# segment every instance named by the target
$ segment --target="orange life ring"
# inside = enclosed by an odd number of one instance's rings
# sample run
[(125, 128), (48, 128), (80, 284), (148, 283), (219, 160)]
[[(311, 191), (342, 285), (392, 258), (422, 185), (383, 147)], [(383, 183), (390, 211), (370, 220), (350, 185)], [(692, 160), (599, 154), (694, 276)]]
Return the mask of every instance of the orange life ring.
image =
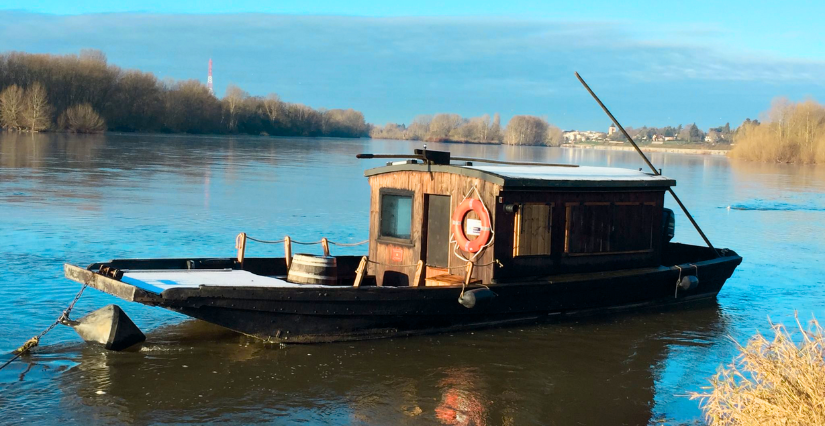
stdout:
[[(488, 242), (491, 236), (491, 220), (488, 213), (485, 210), (481, 201), (476, 199), (468, 198), (463, 201), (455, 210), (452, 217), (452, 231), (455, 240), (459, 247), (466, 252), (475, 253), (482, 249)], [(471, 211), (475, 212), (478, 216), (482, 223), (481, 231), (477, 238), (473, 240), (469, 240), (463, 230), (462, 226), (465, 216)]]

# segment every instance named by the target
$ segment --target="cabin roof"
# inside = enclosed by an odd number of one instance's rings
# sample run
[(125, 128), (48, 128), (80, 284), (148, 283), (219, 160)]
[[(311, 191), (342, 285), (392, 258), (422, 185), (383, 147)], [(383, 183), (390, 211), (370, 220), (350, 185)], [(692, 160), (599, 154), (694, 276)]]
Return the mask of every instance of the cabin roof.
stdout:
[(389, 173), (411, 171), (424, 171), (452, 173), (474, 178), (479, 178), (508, 188), (529, 187), (668, 187), (677, 185), (675, 180), (663, 176), (630, 169), (585, 166), (571, 167), (523, 165), (517, 166), (491, 165), (431, 165), (421, 163), (417, 164), (399, 164), (369, 169), (364, 173), (366, 177)]

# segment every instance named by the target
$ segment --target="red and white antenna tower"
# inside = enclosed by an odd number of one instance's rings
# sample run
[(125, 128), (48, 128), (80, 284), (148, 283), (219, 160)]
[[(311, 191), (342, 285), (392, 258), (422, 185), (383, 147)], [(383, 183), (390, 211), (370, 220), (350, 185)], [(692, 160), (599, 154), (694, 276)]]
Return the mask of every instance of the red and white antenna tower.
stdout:
[(210, 57), (208, 65), (208, 72), (207, 87), (210, 93), (214, 95), (213, 87), (212, 70), (212, 60)]

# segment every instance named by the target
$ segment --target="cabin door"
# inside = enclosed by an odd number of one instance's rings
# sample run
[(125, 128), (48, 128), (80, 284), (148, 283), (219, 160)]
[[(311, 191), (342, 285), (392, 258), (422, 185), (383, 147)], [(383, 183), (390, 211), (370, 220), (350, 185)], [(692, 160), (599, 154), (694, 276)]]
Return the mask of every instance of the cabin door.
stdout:
[(426, 194), (427, 202), (427, 214), (425, 220), (426, 244), (426, 250), (424, 258), (425, 264), (430, 267), (445, 268), (448, 266), (449, 258), (449, 248), (450, 226), (451, 215), (450, 208), (450, 196), (434, 195)]

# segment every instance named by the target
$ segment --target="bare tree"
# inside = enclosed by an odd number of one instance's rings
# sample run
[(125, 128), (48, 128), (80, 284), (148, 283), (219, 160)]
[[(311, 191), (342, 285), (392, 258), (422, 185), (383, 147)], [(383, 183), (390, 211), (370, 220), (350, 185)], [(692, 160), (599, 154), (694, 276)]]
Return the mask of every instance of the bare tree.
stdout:
[(21, 126), (22, 112), (24, 105), (24, 93), (23, 89), (16, 85), (11, 85), (4, 90), (0, 95), (0, 126), (7, 129), (12, 129), (19, 130)]
[(500, 123), (500, 113), (494, 113), (493, 120), (489, 132), (489, 137), (490, 141), (500, 142), (502, 139)]
[(548, 123), (544, 119), (533, 116), (520, 115), (512, 117), (505, 130), (504, 143), (512, 145), (537, 145), (544, 144), (547, 138)]
[(81, 49), (80, 51), (79, 58), (84, 61), (89, 61), (98, 62), (104, 64), (107, 62), (107, 57), (105, 53), (100, 50), (96, 49)]
[(230, 84), (227, 88), (223, 101), (225, 112), (227, 116), (227, 126), (230, 131), (235, 131), (237, 127), (237, 117), (239, 112), (239, 108), (242, 102), (250, 95), (234, 84)]
[(281, 112), (282, 106), (282, 102), (277, 94), (271, 93), (263, 100), (264, 109), (269, 120), (270, 124), (274, 126)]
[(51, 123), (50, 117), (51, 113), (51, 107), (47, 101), (46, 89), (38, 82), (34, 82), (25, 92), (25, 103), (22, 114), (23, 118), (23, 125), (31, 131), (36, 132), (47, 129)]
[(474, 121), (477, 127), (477, 132), (478, 138), (480, 142), (488, 142), (489, 140), (491, 123), (490, 125), (490, 116), (487, 114), (485, 114), (480, 117), (475, 118)]
[(554, 125), (549, 124), (547, 128), (546, 145), (556, 147), (560, 146), (564, 142), (563, 131), (558, 127)]
[(427, 140), (442, 140), (448, 138), (452, 130), (457, 128), (461, 125), (463, 120), (462, 117), (457, 114), (436, 114), (431, 120), (427, 134)]
[(434, 116), (430, 115), (419, 115), (414, 118), (407, 130), (407, 139), (416, 140), (423, 140), (426, 136), (431, 122)]

